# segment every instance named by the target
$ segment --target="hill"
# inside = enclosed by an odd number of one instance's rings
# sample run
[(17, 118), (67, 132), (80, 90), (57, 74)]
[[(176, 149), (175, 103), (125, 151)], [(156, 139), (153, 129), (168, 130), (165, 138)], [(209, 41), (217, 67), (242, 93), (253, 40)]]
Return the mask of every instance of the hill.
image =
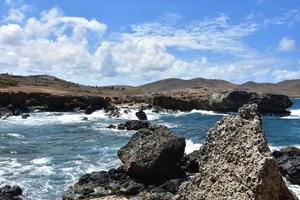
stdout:
[(292, 97), (300, 97), (300, 80), (288, 80), (276, 83), (257, 83), (252, 81), (239, 85), (224, 80), (197, 78), (188, 80), (173, 78), (161, 80), (136, 87), (123, 85), (103, 86), (105, 87), (90, 86), (82, 85), (66, 81), (53, 76), (45, 75), (19, 76), (4, 74), (0, 74), (0, 91), (11, 91), (34, 92), (42, 92), (60, 95), (70, 94), (96, 96), (113, 96), (136, 95), (148, 95), (156, 93), (172, 94), (176, 94), (181, 96), (186, 95), (199, 95), (201, 96), (215, 92), (226, 91), (233, 89), (250, 91), (260, 93), (264, 93), (283, 94)]

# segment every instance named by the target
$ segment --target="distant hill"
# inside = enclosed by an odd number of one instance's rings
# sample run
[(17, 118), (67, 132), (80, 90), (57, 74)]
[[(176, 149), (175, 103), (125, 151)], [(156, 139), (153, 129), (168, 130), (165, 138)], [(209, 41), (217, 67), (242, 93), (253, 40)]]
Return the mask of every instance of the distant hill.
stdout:
[(233, 89), (244, 90), (262, 93), (284, 94), (293, 97), (300, 97), (300, 80), (288, 80), (276, 83), (258, 83), (251, 81), (240, 85), (234, 84), (224, 80), (214, 79), (195, 78), (195, 79), (186, 80), (175, 78), (166, 79), (158, 81), (135, 87), (123, 85), (118, 85), (99, 87), (86, 86), (66, 81), (53, 76), (45, 75), (23, 76), (17, 76), (5, 74), (0, 74), (0, 91), (12, 91), (35, 92), (44, 92), (56, 94), (98, 95), (112, 96), (131, 95), (141, 95), (157, 93), (167, 93), (183, 95), (191, 95), (189, 94), (198, 95), (203, 95), (215, 92), (225, 91)]
[(292, 97), (300, 97), (300, 79), (296, 80), (288, 80), (276, 83), (261, 83), (251, 82), (247, 82), (238, 86), (239, 89), (257, 92), (262, 93), (266, 93), (283, 94)]
[(236, 87), (238, 85), (236, 85), (224, 80), (212, 79), (197, 78), (188, 80), (178, 79), (170, 78), (172, 79), (166, 79), (154, 82), (139, 86), (139, 88), (144, 90), (148, 92), (157, 92), (187, 89), (201, 89), (205, 88), (205, 89), (226, 90), (231, 89)]

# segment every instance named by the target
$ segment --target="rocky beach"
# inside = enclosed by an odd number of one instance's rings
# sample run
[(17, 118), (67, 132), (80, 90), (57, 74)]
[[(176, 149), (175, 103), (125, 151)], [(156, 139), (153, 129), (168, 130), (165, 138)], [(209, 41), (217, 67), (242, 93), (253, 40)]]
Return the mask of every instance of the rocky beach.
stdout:
[[(1, 199), (61, 199), (65, 200), (90, 199), (142, 199), (181, 200), (188, 199), (259, 199), (264, 200), (279, 199), (298, 199), (299, 175), (300, 150), (296, 147), (288, 147), (284, 144), (274, 150), (269, 141), (273, 145), (275, 137), (266, 135), (263, 124), (278, 120), (298, 123), (297, 110), (300, 104), (287, 96), (278, 94), (258, 93), (236, 89), (225, 91), (211, 91), (205, 95), (176, 93), (151, 93), (124, 95), (114, 95), (61, 93), (23, 92), (6, 88), (0, 94), (0, 114), (4, 130), (1, 137), (10, 144), (21, 142), (25, 145), (19, 148), (10, 147), (6, 152), (17, 159), (3, 158), (0, 162), (3, 167), (12, 165), (10, 169), (2, 168), (4, 177), (1, 182), (0, 195)], [(25, 133), (30, 129), (39, 134), (43, 127), (47, 127), (53, 135), (37, 141)], [(34, 152), (41, 152), (33, 146), (37, 142), (42, 144), (41, 148), (52, 148), (51, 143), (55, 146), (47, 157), (43, 150), (37, 159)], [(273, 124), (267, 127), (267, 134), (277, 134)], [(74, 136), (61, 135), (56, 139), (59, 128)], [(22, 159), (17, 154), (30, 156), (28, 165), (28, 158), (19, 163)], [(291, 135), (289, 145), (298, 145)], [(64, 151), (72, 154), (65, 160)], [(42, 188), (36, 194), (34, 188)], [(2, 149), (8, 148), (2, 142)], [(55, 182), (61, 184), (57, 189)], [(99, 160), (99, 153), (104, 157)], [(36, 175), (42, 177), (35, 180)], [(65, 150), (66, 144), (71, 145)], [(49, 138), (55, 139), (52, 143)], [(275, 140), (276, 147), (279, 142)]]

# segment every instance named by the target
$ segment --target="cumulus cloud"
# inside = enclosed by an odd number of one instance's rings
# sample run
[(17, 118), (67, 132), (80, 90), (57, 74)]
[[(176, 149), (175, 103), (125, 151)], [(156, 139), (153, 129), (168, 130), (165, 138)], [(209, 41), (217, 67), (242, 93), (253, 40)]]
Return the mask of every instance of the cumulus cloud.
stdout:
[(291, 39), (287, 37), (283, 37), (278, 44), (277, 50), (278, 49), (280, 51), (288, 51), (295, 50), (296, 48), (296, 43), (294, 39)]
[[(17, 12), (13, 14), (9, 11), (5, 21), (0, 26), (0, 71), (24, 74), (39, 74), (44, 73), (54, 75), (74, 81), (89, 84), (139, 84), (168, 77), (191, 78), (195, 77), (218, 78), (239, 82), (246, 80), (261, 80), (271, 72), (271, 66), (275, 63), (281, 63), (278, 59), (264, 55), (244, 43), (242, 39), (256, 32), (259, 25), (249, 20), (238, 24), (233, 24), (228, 16), (223, 14), (213, 18), (205, 18), (185, 24), (176, 23), (178, 16), (168, 15), (164, 20), (132, 25), (129, 31), (114, 33), (105, 38), (107, 25), (94, 19), (88, 19), (81, 17), (66, 16), (58, 7), (41, 12), (38, 17), (28, 17)], [(204, 54), (209, 51), (215, 55), (226, 55), (227, 60), (217, 61)], [(180, 56), (182, 52), (196, 51), (200, 55), (187, 59)]]

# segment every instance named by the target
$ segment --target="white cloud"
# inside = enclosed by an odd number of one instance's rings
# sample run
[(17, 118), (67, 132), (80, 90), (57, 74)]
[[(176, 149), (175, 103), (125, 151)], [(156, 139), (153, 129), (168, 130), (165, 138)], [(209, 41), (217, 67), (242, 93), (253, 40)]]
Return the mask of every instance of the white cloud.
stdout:
[(285, 38), (282, 38), (278, 44), (277, 50), (282, 51), (290, 51), (296, 49), (296, 43), (294, 39), (291, 39), (287, 37), (283, 37)]
[[(281, 63), (278, 59), (264, 55), (242, 42), (242, 39), (256, 32), (258, 27), (256, 23), (246, 21), (239, 24), (232, 24), (229, 16), (223, 15), (213, 18), (204, 18), (200, 20), (185, 24), (173, 23), (179, 16), (172, 15), (167, 17), (173, 22), (154, 22), (132, 25), (131, 30), (126, 32), (114, 33), (108, 39), (103, 36), (108, 26), (94, 19), (88, 19), (81, 17), (65, 16), (61, 10), (57, 8), (41, 12), (38, 17), (14, 16), (0, 26), (0, 72), (9, 72), (25, 74), (33, 74), (44, 73), (59, 76), (70, 80), (83, 82), (89, 84), (119, 84), (123, 83), (130, 84), (138, 84), (153, 80), (172, 77), (189, 78), (197, 77), (220, 78), (240, 82), (247, 80), (261, 80), (269, 74), (274, 63)], [(188, 60), (178, 55), (186, 51), (194, 51), (199, 53), (198, 57), (193, 57)], [(215, 55), (226, 55), (227, 60), (215, 61), (214, 57), (206, 56), (205, 52), (209, 52)]]
[(278, 82), (279, 81), (291, 79), (300, 79), (300, 71), (292, 71), (284, 69), (277, 69), (279, 70), (275, 70), (272, 74)]

